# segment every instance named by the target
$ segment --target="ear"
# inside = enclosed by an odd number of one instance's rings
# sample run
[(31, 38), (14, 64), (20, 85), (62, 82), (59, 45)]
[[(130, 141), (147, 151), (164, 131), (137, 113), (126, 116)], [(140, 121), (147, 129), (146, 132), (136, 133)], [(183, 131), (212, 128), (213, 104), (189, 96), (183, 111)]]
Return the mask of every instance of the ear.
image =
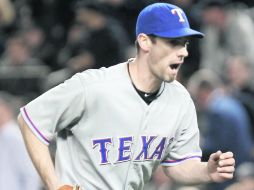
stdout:
[(138, 35), (137, 40), (138, 43), (140, 47), (143, 51), (148, 52), (150, 49), (152, 45), (152, 43), (150, 39), (146, 34), (142, 33)]

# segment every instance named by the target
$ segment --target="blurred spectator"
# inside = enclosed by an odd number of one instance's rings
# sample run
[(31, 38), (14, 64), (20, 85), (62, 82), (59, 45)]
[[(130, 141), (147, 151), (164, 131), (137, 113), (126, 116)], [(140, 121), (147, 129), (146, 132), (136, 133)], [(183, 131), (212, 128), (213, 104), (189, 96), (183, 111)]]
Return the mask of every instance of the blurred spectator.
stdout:
[(6, 90), (16, 95), (27, 95), (35, 93), (36, 94), (40, 93), (40, 81), (49, 73), (49, 68), (40, 60), (31, 56), (30, 50), (25, 40), (19, 35), (17, 35), (8, 39), (5, 52), (0, 59), (0, 86), (2, 90)]
[[(215, 73), (210, 70), (199, 70), (191, 76), (189, 81), (188, 88), (196, 103), (197, 109), (205, 114), (206, 124), (206, 133), (202, 134), (203, 136), (203, 141), (201, 145), (203, 150), (203, 159), (208, 160), (210, 154), (216, 150), (227, 151), (232, 151), (234, 154), (236, 162), (236, 167), (242, 163), (248, 161), (252, 160), (251, 150), (253, 146), (253, 141), (250, 134), (250, 125), (248, 116), (243, 106), (237, 100), (227, 93), (221, 82), (219, 78)], [(220, 184), (214, 184), (209, 185), (207, 189), (212, 188), (210, 189), (222, 190), (234, 181), (234, 180), (228, 182)]]
[(224, 76), (229, 82), (231, 86), (235, 89), (238, 89), (251, 92), (254, 94), (253, 90), (254, 84), (252, 83), (253, 77), (253, 71), (251, 67), (251, 65), (245, 57), (241, 56), (230, 56), (226, 61), (226, 76)]
[(61, 68), (65, 67), (68, 60), (75, 56), (76, 56), (84, 51), (87, 51), (85, 50), (86, 46), (86, 41), (88, 37), (88, 32), (84, 26), (80, 24), (74, 23), (69, 29), (67, 33), (67, 37), (66, 42), (63, 48), (61, 49), (60, 50), (57, 57), (57, 61), (59, 65)]
[(95, 59), (95, 64), (93, 68), (99, 68), (104, 66), (106, 67), (114, 65), (124, 60), (125, 56), (125, 51), (129, 44), (129, 40), (127, 35), (125, 31), (117, 21), (117, 20), (108, 16), (107, 15), (102, 4), (90, 2), (89, 3), (81, 2), (77, 4), (75, 11), (76, 13), (76, 22), (84, 26), (86, 29), (88, 35), (86, 39), (84, 44), (84, 48), (88, 51), (92, 53)]
[(17, 36), (10, 37), (7, 42), (6, 45), (6, 50), (4, 54), (1, 58), (0, 62), (0, 66), (18, 66), (22, 67), (28, 65), (42, 65), (43, 63), (39, 60), (35, 58), (31, 57), (31, 53), (27, 43), (26, 42), (24, 38), (20, 35), (15, 35)]
[(227, 79), (228, 85), (233, 94), (243, 105), (245, 107), (250, 118), (252, 129), (252, 135), (254, 139), (254, 103), (253, 105), (254, 100), (254, 96), (253, 75), (253, 71), (248, 62), (244, 57), (238, 56), (233, 56), (229, 58), (228, 59), (226, 63), (226, 70), (225, 74), (226, 74), (225, 78)]
[(21, 20), (25, 20), (24, 16), (25, 17), (31, 17), (33, 23), (43, 28), (48, 40), (55, 45), (56, 49), (60, 48), (64, 44), (65, 36), (67, 30), (72, 22), (74, 18), (74, 14), (72, 9), (73, 5), (77, 0), (36, 0), (37, 1), (31, 0), (14, 0), (17, 8), (17, 12), (20, 14)]
[(67, 61), (66, 67), (57, 71), (50, 73), (47, 78), (46, 78), (44, 83), (42, 86), (43, 89), (41, 90), (44, 92), (57, 85), (63, 82), (67, 79), (71, 77), (73, 75), (78, 72), (81, 72), (85, 70), (93, 67), (95, 63), (94, 62), (94, 58), (92, 54), (88, 52), (84, 52), (83, 50), (83, 52), (75, 56), (74, 56)]
[(24, 143), (19, 129), (14, 118), (16, 118), (11, 103), (13, 101), (11, 95), (3, 92), (0, 92), (0, 145), (1, 154), (0, 159), (0, 189), (18, 190), (27, 190), (29, 189), (34, 190), (38, 190), (42, 189), (42, 183), (26, 151)]
[(62, 69), (57, 70), (49, 74), (45, 81), (43, 83), (42, 87), (42, 91), (45, 91), (61, 83), (65, 80), (69, 78), (76, 73), (79, 72), (95, 67), (95, 59), (93, 54), (86, 49), (86, 41), (88, 36), (88, 32), (86, 31), (84, 26), (74, 23), (70, 28), (67, 35), (67, 38), (65, 46), (59, 51), (58, 58), (57, 58), (59, 65), (61, 65)]
[(127, 34), (130, 39), (131, 42), (134, 42), (136, 40), (136, 36), (134, 28), (135, 28), (136, 20), (139, 13), (146, 5), (156, 2), (156, 0), (133, 0), (129, 1), (125, 0), (96, 0), (102, 2), (103, 2), (103, 6), (105, 6), (108, 10), (109, 15), (111, 15), (111, 17), (115, 18), (120, 22)]
[(13, 5), (11, 1), (9, 0), (1, 0), (0, 3), (0, 11), (1, 15), (0, 20), (0, 24), (1, 28), (3, 26), (7, 26), (9, 25), (14, 21), (15, 17), (15, 10)]
[(14, 6), (10, 0), (1, 0), (0, 3), (0, 55), (4, 50), (4, 46), (7, 35), (8, 30), (9, 26), (11, 26), (15, 20), (16, 15)]
[(56, 63), (55, 63), (57, 51), (52, 43), (48, 40), (46, 35), (43, 29), (37, 26), (32, 25), (27, 28), (23, 29), (21, 32), (21, 34), (25, 41), (27, 46), (29, 49), (31, 56), (31, 57), (36, 58), (46, 64), (52, 68), (57, 68)]
[(253, 0), (233, 0), (233, 2), (238, 2), (243, 3), (249, 7), (253, 7), (254, 5), (254, 4)]
[(202, 7), (202, 15), (201, 17), (203, 20), (202, 30), (205, 34), (205, 38), (201, 42), (201, 67), (211, 69), (221, 75), (223, 75), (224, 71), (224, 65), (227, 57), (234, 55), (242, 56), (246, 58), (252, 64), (252, 68), (254, 68), (254, 40), (253, 36), (254, 30), (254, 23), (251, 17), (248, 13), (247, 7), (237, 4), (233, 4), (228, 0), (205, 0), (201, 1)]
[(226, 189), (227, 190), (253, 190), (254, 188), (254, 163), (250, 162), (247, 162), (242, 164), (237, 168), (236, 173), (237, 182)]

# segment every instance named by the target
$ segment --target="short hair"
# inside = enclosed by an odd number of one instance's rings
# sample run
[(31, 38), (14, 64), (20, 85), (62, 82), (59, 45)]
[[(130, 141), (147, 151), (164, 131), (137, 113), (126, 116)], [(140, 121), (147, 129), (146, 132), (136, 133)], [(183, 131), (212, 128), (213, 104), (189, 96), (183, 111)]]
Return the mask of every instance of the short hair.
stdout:
[[(155, 44), (156, 42), (155, 38), (158, 37), (152, 34), (148, 34), (150, 35), (147, 35), (150, 39), (152, 42), (153, 43)], [(140, 51), (140, 47), (137, 39), (136, 39), (135, 44), (137, 51), (137, 55)]]

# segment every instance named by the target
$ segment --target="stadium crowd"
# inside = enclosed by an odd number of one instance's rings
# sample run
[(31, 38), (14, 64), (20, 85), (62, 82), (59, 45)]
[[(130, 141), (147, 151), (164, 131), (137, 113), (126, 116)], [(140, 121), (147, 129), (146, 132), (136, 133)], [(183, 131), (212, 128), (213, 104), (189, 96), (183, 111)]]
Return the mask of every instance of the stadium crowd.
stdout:
[[(24, 147), (16, 122), (16, 118), (19, 108), (26, 103), (51, 88), (61, 83), (76, 73), (93, 68), (107, 67), (125, 61), (134, 55), (135, 50), (135, 25), (137, 16), (140, 10), (147, 5), (156, 2), (168, 2), (179, 6), (185, 11), (193, 28), (200, 29), (205, 35), (204, 39), (190, 39), (189, 54), (182, 67), (178, 79), (189, 91), (195, 103), (197, 111), (201, 136), (201, 145), (203, 152), (203, 160), (208, 160), (208, 155), (217, 150), (232, 151), (236, 159), (236, 174), (234, 179), (226, 183), (186, 187), (166, 179), (160, 167), (145, 189), (152, 190), (254, 190), (254, 63), (254, 2), (250, 0), (183, 0), (179, 1), (175, 0), (75, 0), (0, 0), (0, 146), (1, 150), (0, 163), (0, 189), (23, 190), (43, 190), (43, 186), (27, 154), (25, 154)], [(54, 156), (54, 145), (52, 145), (52, 156)]]

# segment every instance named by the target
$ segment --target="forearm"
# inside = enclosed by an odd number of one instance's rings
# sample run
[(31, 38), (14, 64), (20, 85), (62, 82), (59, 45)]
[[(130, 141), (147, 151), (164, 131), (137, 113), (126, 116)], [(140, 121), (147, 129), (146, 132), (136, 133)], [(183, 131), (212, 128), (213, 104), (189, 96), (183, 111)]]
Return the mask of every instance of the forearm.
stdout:
[(175, 181), (179, 183), (192, 185), (206, 183), (211, 182), (211, 178), (208, 172), (207, 162), (202, 162), (195, 160), (188, 160), (176, 166), (164, 167), (164, 171), (166, 175)]
[(26, 124), (23, 119), (21, 115), (19, 115), (18, 120), (21, 131), (22, 134), (29, 154), (34, 165), (42, 179), (46, 186), (48, 190), (56, 190), (59, 185), (57, 177), (54, 170), (54, 166), (51, 158), (49, 150), (47, 145), (43, 144), (32, 132)]

